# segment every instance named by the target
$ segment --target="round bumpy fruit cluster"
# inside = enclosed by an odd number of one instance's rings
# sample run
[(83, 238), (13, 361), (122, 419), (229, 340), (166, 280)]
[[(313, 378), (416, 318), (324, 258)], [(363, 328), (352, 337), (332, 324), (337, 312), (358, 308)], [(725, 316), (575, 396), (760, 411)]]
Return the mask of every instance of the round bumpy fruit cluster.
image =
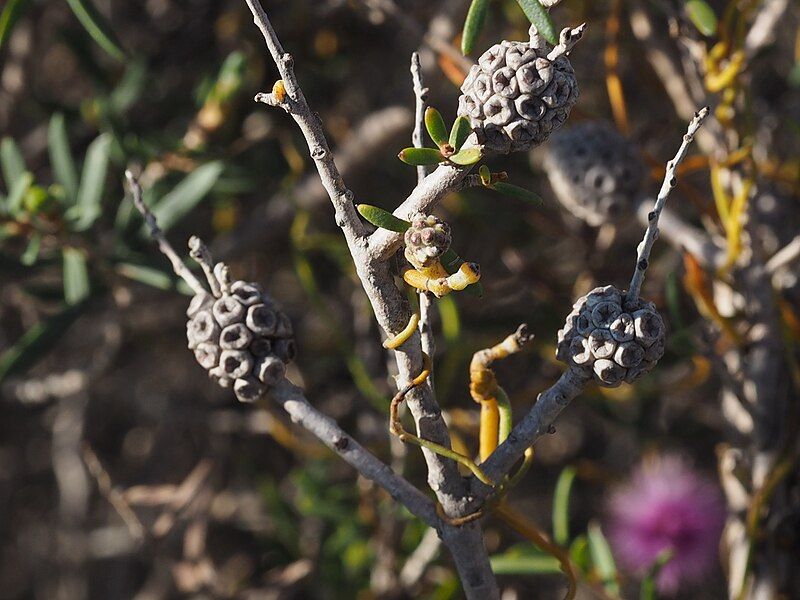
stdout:
[(405, 242), (405, 257), (415, 268), (420, 269), (430, 267), (449, 249), (451, 242), (451, 233), (449, 225), (432, 215), (426, 215), (419, 213), (411, 218), (411, 227), (406, 230), (404, 238)]
[(572, 311), (567, 318), (565, 326), (558, 333), (557, 359), (575, 368), (590, 370), (599, 384), (606, 387), (615, 387), (624, 382), (632, 383), (643, 375), (651, 371), (664, 352), (665, 342), (665, 326), (654, 305), (639, 298), (633, 301), (627, 301), (623, 293), (613, 286), (597, 287), (576, 302)]
[(573, 214), (590, 225), (597, 226), (616, 221), (631, 212), (640, 195), (645, 179), (646, 169), (635, 147), (610, 124), (600, 121), (589, 121), (574, 126), (563, 132), (549, 143), (544, 165), (552, 187), (560, 203)]
[(209, 376), (223, 387), (231, 387), (241, 402), (253, 402), (284, 377), (286, 364), (295, 357), (292, 326), (288, 318), (262, 290), (258, 284), (239, 281), (226, 285), (222, 277), (219, 295), (200, 293), (194, 296), (187, 311), (187, 335), (189, 348), (194, 352), (197, 362), (208, 371)]
[(563, 30), (560, 44), (553, 49), (532, 26), (530, 42), (504, 41), (489, 48), (472, 68), (461, 87), (458, 114), (469, 118), (479, 143), (489, 152), (504, 153), (527, 150), (542, 143), (565, 122), (579, 95), (578, 87), (572, 67), (566, 53), (582, 34), (583, 28)]

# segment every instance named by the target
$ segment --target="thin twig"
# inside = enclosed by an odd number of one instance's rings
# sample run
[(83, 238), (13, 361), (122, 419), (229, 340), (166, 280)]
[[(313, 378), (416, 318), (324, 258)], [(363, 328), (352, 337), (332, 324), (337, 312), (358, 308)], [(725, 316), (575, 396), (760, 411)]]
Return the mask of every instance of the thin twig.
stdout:
[(205, 290), (198, 278), (191, 272), (167, 240), (157, 223), (155, 216), (145, 204), (142, 198), (142, 188), (130, 170), (126, 170), (125, 174), (132, 193), (134, 205), (143, 216), (153, 238), (157, 243), (160, 251), (170, 260), (175, 274), (182, 278), (196, 294), (203, 294)]
[[(415, 97), (415, 116), (412, 140), (414, 147), (420, 148), (424, 146), (425, 114), (429, 89), (425, 87), (418, 52), (412, 52), (410, 71), (412, 75), (413, 89)], [(419, 328), (423, 352), (433, 359), (435, 352), (435, 337), (433, 332), (431, 320), (434, 306), (431, 294), (422, 292), (419, 296)], [(429, 173), (429, 168), (425, 165), (417, 166), (418, 184), (422, 182)], [(431, 372), (428, 379), (433, 387), (433, 373)]]
[[(418, 52), (413, 52), (411, 58), (411, 64), (410, 71), (412, 75), (413, 87), (415, 98), (415, 115), (414, 128), (412, 136), (413, 147), (422, 148), (424, 144), (423, 137), (425, 112), (427, 108), (427, 101), (429, 90), (424, 85)], [(428, 167), (424, 165), (417, 166), (418, 184), (422, 182), (428, 174)]]
[(773, 255), (766, 264), (766, 269), (769, 274), (773, 275), (778, 271), (796, 261), (800, 258), (800, 234), (780, 250)]
[(677, 183), (675, 172), (677, 167), (683, 159), (696, 133), (709, 113), (708, 107), (704, 107), (696, 113), (689, 126), (681, 144), (674, 158), (668, 162), (664, 179), (662, 185), (655, 202), (653, 210), (648, 214), (648, 226), (643, 240), (637, 250), (637, 262), (627, 295), (627, 300), (632, 301), (638, 298), (647, 268), (651, 250), (658, 233), (658, 221), (667, 199), (670, 193)]
[(308, 430), (366, 478), (374, 481), (411, 512), (432, 527), (437, 528), (443, 525), (437, 514), (435, 503), (413, 486), (405, 479), (397, 475), (385, 464), (363, 447), (353, 438), (338, 426), (334, 420), (316, 410), (307, 400), (302, 390), (284, 378), (271, 392), (272, 399), (284, 408), (295, 423)]

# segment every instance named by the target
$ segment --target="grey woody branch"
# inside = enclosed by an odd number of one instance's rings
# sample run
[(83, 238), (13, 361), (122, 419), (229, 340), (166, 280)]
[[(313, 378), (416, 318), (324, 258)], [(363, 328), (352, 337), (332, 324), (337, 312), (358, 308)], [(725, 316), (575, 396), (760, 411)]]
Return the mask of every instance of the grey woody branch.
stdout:
[(683, 160), (696, 133), (709, 113), (708, 107), (704, 107), (696, 113), (690, 122), (686, 133), (683, 137), (682, 143), (673, 159), (667, 163), (665, 176), (652, 210), (648, 215), (648, 223), (644, 238), (637, 250), (637, 261), (627, 295), (628, 300), (632, 301), (638, 298), (644, 278), (652, 248), (658, 234), (658, 222), (667, 200), (672, 190), (677, 185), (676, 169)]
[[(380, 259), (370, 250), (364, 228), (355, 210), (352, 193), (347, 189), (335, 165), (317, 117), (309, 108), (295, 77), (292, 58), (285, 53), (265, 13), (258, 0), (246, 0), (281, 75), (272, 92), (258, 95), (255, 100), (283, 108), (295, 119), (306, 140), (323, 184), (335, 208), (337, 224), (343, 231), (360, 280), (369, 299), (378, 322), (386, 335), (392, 337), (401, 332), (409, 323), (412, 313), (407, 299), (395, 283), (387, 261)], [(462, 527), (444, 526), (441, 534), (453, 557), (467, 598), (494, 598), (500, 595), (490, 567), (480, 528), (475, 523)], [(423, 448), (428, 471), (428, 481), (446, 515), (458, 515), (468, 502), (466, 481), (461, 477), (455, 462)], [(418, 436), (440, 445), (450, 448), (449, 434), (430, 385), (426, 383), (413, 389), (405, 398), (414, 419)], [(411, 199), (419, 206), (432, 206), (460, 183), (469, 169), (441, 166), (418, 186), (404, 205)], [(395, 352), (398, 369), (397, 388), (405, 388), (423, 369), (424, 362), (419, 332), (415, 331)]]
[(384, 489), (397, 501), (431, 527), (438, 529), (443, 524), (437, 513), (435, 503), (406, 480), (393, 472), (391, 468), (363, 447), (340, 427), (334, 420), (318, 411), (309, 403), (301, 389), (284, 379), (271, 392), (271, 396), (289, 415), (293, 421), (313, 434), (322, 442), (358, 471), (364, 477), (374, 481)]
[(180, 257), (168, 241), (159, 227), (155, 216), (143, 201), (141, 185), (129, 169), (125, 173), (127, 181), (131, 190), (134, 205), (143, 217), (153, 238), (157, 243), (160, 250), (171, 262), (175, 274), (182, 278), (196, 294), (205, 292), (203, 285), (198, 279), (186, 266)]

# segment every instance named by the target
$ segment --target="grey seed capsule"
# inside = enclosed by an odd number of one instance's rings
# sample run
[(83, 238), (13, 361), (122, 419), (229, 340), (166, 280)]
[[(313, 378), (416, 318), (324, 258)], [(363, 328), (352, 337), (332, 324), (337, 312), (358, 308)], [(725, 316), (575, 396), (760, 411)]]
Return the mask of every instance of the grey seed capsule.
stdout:
[(206, 369), (211, 369), (217, 365), (219, 360), (220, 349), (216, 344), (206, 343), (200, 343), (194, 350), (194, 354), (197, 361), (200, 365)]
[(664, 336), (664, 326), (661, 317), (655, 312), (651, 310), (645, 309), (634, 312), (633, 316), (635, 326), (636, 338), (643, 346), (648, 347)]
[(232, 386), (233, 381), (223, 369), (219, 365), (208, 371), (209, 376), (219, 385), (224, 388), (228, 388)]
[(233, 323), (241, 321), (244, 315), (245, 308), (241, 303), (231, 296), (226, 295), (216, 301), (213, 306), (213, 315), (220, 326), (224, 327)]
[(254, 371), (257, 378), (268, 387), (274, 386), (284, 377), (286, 368), (284, 362), (276, 356), (272, 355), (259, 360)]
[(524, 94), (518, 97), (514, 103), (518, 114), (526, 120), (535, 121), (539, 121), (546, 112), (548, 107), (539, 98), (534, 95)]
[(242, 281), (236, 281), (231, 286), (231, 295), (235, 297), (242, 305), (249, 306), (261, 302), (262, 292), (260, 286), (254, 283), (249, 283)]
[(484, 104), (484, 114), (488, 123), (500, 126), (507, 124), (511, 120), (515, 113), (512, 101), (508, 98), (498, 95), (494, 95)]
[(478, 59), (478, 64), (484, 72), (492, 72), (497, 69), (502, 67), (505, 63), (505, 58), (506, 48), (499, 44), (491, 47)]
[(216, 338), (219, 335), (220, 329), (210, 311), (199, 311), (187, 324), (187, 336), (192, 347), (196, 347), (200, 343), (209, 341)]
[(255, 337), (249, 346), (249, 350), (252, 355), (258, 358), (266, 356), (272, 353), (272, 343), (270, 339), (262, 337)]
[(245, 377), (252, 371), (254, 361), (250, 354), (240, 350), (225, 350), (221, 353), (219, 366), (222, 370), (229, 378), (234, 379)]
[(589, 348), (595, 358), (609, 358), (613, 356), (617, 346), (610, 332), (606, 329), (601, 329), (597, 328), (591, 333), (588, 339)]
[(263, 384), (253, 377), (236, 379), (233, 386), (235, 395), (240, 402), (252, 403), (259, 399), (265, 390)]
[(630, 341), (619, 345), (614, 356), (614, 361), (621, 366), (626, 368), (630, 368), (638, 366), (644, 358), (644, 351), (638, 343)]
[(611, 360), (605, 359), (599, 359), (594, 362), (593, 369), (596, 378), (605, 385), (609, 387), (615, 387), (621, 384), (626, 373), (624, 369)]
[(615, 340), (622, 343), (632, 341), (635, 336), (635, 329), (633, 319), (629, 313), (622, 313), (613, 321), (609, 327), (611, 333)]
[(224, 328), (220, 335), (220, 347), (225, 350), (237, 350), (245, 348), (249, 345), (252, 339), (253, 335), (243, 323), (235, 323)]
[(262, 304), (258, 304), (248, 308), (245, 320), (247, 327), (256, 334), (263, 336), (269, 336), (274, 335), (278, 323), (278, 319), (274, 311), (266, 305)]
[(572, 361), (577, 365), (584, 365), (589, 363), (592, 359), (591, 351), (588, 345), (588, 341), (584, 338), (575, 337), (570, 344), (570, 352)]
[(276, 355), (280, 357), (285, 362), (290, 362), (296, 357), (296, 349), (294, 340), (288, 339), (281, 339), (276, 342), (274, 348)]
[(534, 65), (530, 64), (524, 64), (517, 72), (516, 76), (520, 92), (524, 94), (536, 95), (546, 87), (546, 83), (541, 78), (538, 71)]
[(514, 68), (506, 67), (495, 72), (492, 76), (492, 89), (495, 94), (507, 98), (514, 99), (518, 94), (518, 83), (516, 78)]
[(608, 302), (599, 302), (592, 310), (591, 317), (592, 323), (597, 327), (607, 328), (622, 311), (618, 303)]
[(186, 312), (187, 317), (192, 318), (200, 311), (209, 309), (213, 299), (210, 294), (203, 292), (204, 293), (194, 295), (191, 300)]

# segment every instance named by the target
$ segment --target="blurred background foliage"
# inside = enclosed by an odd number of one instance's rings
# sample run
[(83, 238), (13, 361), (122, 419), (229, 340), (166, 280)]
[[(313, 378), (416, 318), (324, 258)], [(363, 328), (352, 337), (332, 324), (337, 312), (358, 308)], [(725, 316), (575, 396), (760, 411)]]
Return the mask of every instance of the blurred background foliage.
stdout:
[[(0, 598), (166, 598), (174, 596), (268, 598), (459, 597), (459, 588), (447, 557), (414, 519), (277, 413), (236, 404), (232, 395), (206, 381), (184, 344), (185, 289), (157, 254), (122, 187), (124, 168), (134, 165), (161, 226), (178, 249), (192, 233), (202, 235), (239, 278), (261, 282), (293, 318), (300, 355), (289, 374), (323, 410), (422, 487), (426, 476), (419, 453), (389, 444), (385, 419), (391, 387), (375, 324), (296, 127), (284, 114), (252, 103), (255, 93), (270, 88), (276, 74), (243, 2), (202, 0), (7, 0), (0, 14), (0, 393), (0, 513)], [(475, 453), (478, 411), (467, 392), (469, 359), (526, 322), (537, 335), (530, 349), (496, 367), (519, 415), (561, 371), (554, 358), (555, 336), (574, 298), (598, 284), (628, 282), (641, 229), (634, 219), (614, 232), (615, 244), (560, 210), (541, 171), (538, 152), (489, 161), (546, 201), (539, 207), (480, 188), (451, 195), (442, 205), (460, 255), (482, 264), (484, 296), (458, 294), (438, 301), (435, 385), (458, 448)], [(539, 443), (533, 469), (509, 499), (515, 507), (568, 546), (585, 579), (609, 596), (639, 593), (637, 581), (617, 573), (600, 526), (607, 491), (648, 451), (679, 449), (710, 473), (726, 426), (717, 401), (719, 384), (693, 341), (704, 327), (680, 254), (660, 245), (643, 293), (665, 313), (671, 332), (666, 356), (655, 372), (634, 387), (591, 388), (560, 417), (557, 433)], [(357, 201), (392, 210), (414, 186), (416, 173), (395, 157), (410, 142), (413, 100), (408, 64), (411, 52), (420, 48), (432, 103), (452, 123), (465, 64), (440, 44), (458, 44), (467, 1), (273, 0), (266, 5), (285, 46), (293, 54), (308, 101), (319, 112)], [(572, 58), (583, 95), (570, 121), (620, 116), (599, 58), (612, 44), (619, 56), (615, 67), (627, 101), (626, 126), (655, 167), (651, 193), (683, 127), (624, 18), (631, 2), (567, 0), (554, 13), (557, 27), (586, 21), (591, 26)], [(796, 9), (774, 43), (752, 61), (746, 120), (780, 119), (774, 172), (790, 211), (797, 212), (800, 87)], [(485, 539), (509, 598), (560, 598), (565, 585), (556, 560), (490, 517)], [(476, 54), (498, 39), (524, 39), (529, 23), (515, 1), (491, 2), (475, 43)], [(673, 203), (690, 221), (713, 204), (708, 173), (698, 168)], [(710, 37), (728, 2), (687, 2), (683, 16)], [(724, 598), (721, 569), (691, 598)], [(656, 22), (668, 28), (659, 2), (644, 3)], [(439, 44), (421, 43), (428, 26)]]

